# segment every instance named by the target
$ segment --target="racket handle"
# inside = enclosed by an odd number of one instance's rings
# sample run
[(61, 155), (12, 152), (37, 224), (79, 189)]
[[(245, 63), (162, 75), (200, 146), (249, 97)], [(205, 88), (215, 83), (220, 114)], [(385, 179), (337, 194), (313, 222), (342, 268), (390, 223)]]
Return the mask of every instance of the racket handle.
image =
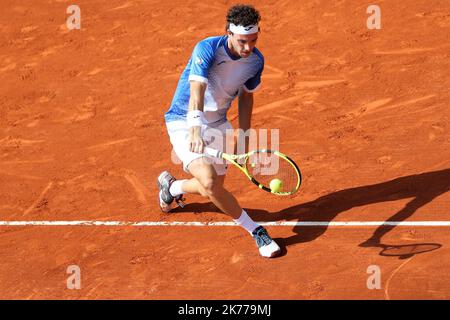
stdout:
[(209, 156), (216, 158), (221, 158), (222, 152), (218, 150), (207, 147), (204, 148), (204, 153)]

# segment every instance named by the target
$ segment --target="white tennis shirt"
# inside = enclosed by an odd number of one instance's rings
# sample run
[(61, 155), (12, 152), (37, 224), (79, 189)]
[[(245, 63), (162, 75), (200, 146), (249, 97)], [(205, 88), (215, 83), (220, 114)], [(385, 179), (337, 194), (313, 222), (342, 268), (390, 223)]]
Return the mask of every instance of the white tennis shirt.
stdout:
[(207, 84), (204, 103), (204, 110), (205, 121), (209, 124), (217, 125), (227, 121), (226, 116), (233, 100), (237, 97), (238, 93), (241, 88), (248, 92), (254, 92), (259, 88), (261, 81), (261, 76), (264, 66), (264, 57), (258, 49), (254, 48), (250, 56), (243, 58), (232, 55), (228, 48), (227, 43), (228, 36), (210, 37), (198, 42), (179, 80), (170, 108), (165, 114), (165, 120), (168, 122), (179, 120), (186, 120), (190, 95), (190, 88), (189, 81), (193, 80), (202, 82)]

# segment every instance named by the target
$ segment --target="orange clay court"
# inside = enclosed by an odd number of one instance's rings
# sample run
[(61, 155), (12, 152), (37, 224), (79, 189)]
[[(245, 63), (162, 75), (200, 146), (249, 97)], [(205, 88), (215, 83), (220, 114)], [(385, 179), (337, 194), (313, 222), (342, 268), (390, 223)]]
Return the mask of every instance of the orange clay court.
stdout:
[[(253, 3), (262, 15), (261, 32), (257, 46), (266, 57), (262, 88), (255, 96), (252, 128), (280, 129), (280, 150), (296, 160), (305, 178), (299, 192), (292, 197), (279, 197), (259, 190), (232, 166), (224, 183), (256, 222), (268, 223), (267, 229), (284, 250), (281, 258), (262, 259), (252, 238), (241, 228), (225, 225), (232, 220), (199, 196), (187, 196), (187, 206), (168, 215), (160, 213), (157, 201), (156, 175), (167, 168), (179, 179), (188, 176), (170, 160), (171, 148), (162, 116), (169, 106), (180, 75), (196, 43), (205, 37), (224, 34), (225, 14), (232, 1), (203, 2), (195, 1), (80, 0), (75, 3), (81, 8), (81, 31), (66, 28), (68, 0), (22, 1), (3, 0), (0, 15), (0, 261), (0, 298), (7, 299), (450, 299), (450, 291), (450, 44), (450, 6), (448, 1), (374, 1), (381, 9), (381, 30), (367, 29), (367, 1), (260, 1)], [(67, 267), (75, 264), (81, 269), (81, 290), (67, 289)], [(379, 266), (381, 288), (368, 289), (369, 266)], [(228, 115), (237, 128), (237, 106)], [(194, 222), (198, 225), (174, 225), (174, 222)]]

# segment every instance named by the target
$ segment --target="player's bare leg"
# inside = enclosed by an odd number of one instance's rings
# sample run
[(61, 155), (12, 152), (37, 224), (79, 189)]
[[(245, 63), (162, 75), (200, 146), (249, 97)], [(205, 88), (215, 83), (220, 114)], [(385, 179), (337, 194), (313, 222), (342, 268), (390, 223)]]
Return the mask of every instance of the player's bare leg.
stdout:
[[(206, 191), (200, 183), (196, 178), (190, 178), (192, 179), (185, 180), (182, 185), (182, 188), (184, 193), (193, 194), (197, 194), (201, 195), (205, 197), (209, 197)], [(221, 184), (223, 186), (225, 178), (225, 175), (218, 175), (217, 178), (217, 183)]]
[(183, 185), (183, 190), (189, 191), (189, 187), (193, 191), (209, 198), (221, 211), (235, 219), (237, 219), (241, 216), (242, 210), (235, 197), (223, 187), (223, 179), (218, 176), (212, 164), (206, 162), (204, 158), (199, 158), (189, 163), (189, 171), (197, 181), (186, 181)]

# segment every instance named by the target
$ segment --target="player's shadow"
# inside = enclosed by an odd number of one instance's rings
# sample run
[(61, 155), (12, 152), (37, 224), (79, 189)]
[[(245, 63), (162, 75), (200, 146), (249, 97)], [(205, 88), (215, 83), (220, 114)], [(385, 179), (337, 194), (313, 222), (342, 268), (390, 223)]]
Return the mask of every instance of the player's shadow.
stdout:
[[(450, 169), (435, 171), (402, 177), (381, 183), (342, 190), (323, 196), (315, 200), (286, 208), (277, 212), (269, 212), (265, 210), (253, 209), (246, 209), (250, 216), (257, 221), (295, 220), (300, 222), (305, 221), (321, 221), (328, 222), (333, 220), (341, 213), (357, 207), (384, 202), (412, 198), (402, 209), (385, 221), (403, 221), (409, 218), (421, 207), (450, 190)], [(359, 245), (363, 247), (377, 247), (381, 249), (380, 255), (393, 256), (404, 258), (420, 253), (438, 249), (442, 245), (434, 243), (430, 243), (402, 245), (386, 244), (381, 243), (381, 238), (393, 229), (396, 225), (382, 225), (377, 228), (369, 239)], [(281, 245), (288, 246), (299, 243), (307, 242), (315, 240), (327, 230), (328, 226), (311, 227), (307, 226), (297, 226), (293, 228), (295, 234), (282, 240)], [(175, 211), (190, 211), (201, 212), (205, 211), (220, 212), (211, 202), (204, 204), (189, 204), (183, 209), (179, 209)]]

